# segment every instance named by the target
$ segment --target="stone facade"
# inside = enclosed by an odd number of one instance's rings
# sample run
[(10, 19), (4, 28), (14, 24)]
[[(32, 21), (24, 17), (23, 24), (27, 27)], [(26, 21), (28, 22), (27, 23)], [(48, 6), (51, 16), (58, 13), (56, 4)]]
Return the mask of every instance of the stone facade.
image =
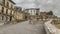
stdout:
[(15, 6), (17, 7), (15, 7), (14, 18), (19, 21), (24, 20), (25, 20), (26, 13), (24, 11), (23, 12), (21, 7), (19, 7)]
[(21, 12), (15, 12), (14, 14), (14, 18), (17, 20), (24, 20), (25, 14)]
[[(51, 16), (49, 12), (40, 12), (40, 19), (46, 20), (58, 18), (56, 17), (58, 16), (52, 15)], [(48, 13), (49, 13), (49, 14), (48, 15)]]
[(14, 4), (16, 4), (11, 0), (1, 0), (0, 3), (0, 15), (1, 13), (0, 17), (0, 19), (1, 17), (0, 22), (1, 20), (5, 22), (12, 21), (14, 20), (13, 15), (15, 11), (14, 8), (15, 8)]

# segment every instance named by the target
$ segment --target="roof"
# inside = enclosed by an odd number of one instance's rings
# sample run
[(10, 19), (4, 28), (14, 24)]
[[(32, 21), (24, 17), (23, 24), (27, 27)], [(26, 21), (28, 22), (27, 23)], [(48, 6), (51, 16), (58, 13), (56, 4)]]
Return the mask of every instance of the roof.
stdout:
[(15, 10), (18, 11), (22, 11), (22, 8), (20, 7), (15, 6)]
[(42, 13), (48, 13), (46, 12), (39, 12)]
[(27, 8), (29, 9), (25, 9), (28, 10), (39, 10), (41, 8)]
[(11, 0), (8, 0), (14, 4), (17, 4)]

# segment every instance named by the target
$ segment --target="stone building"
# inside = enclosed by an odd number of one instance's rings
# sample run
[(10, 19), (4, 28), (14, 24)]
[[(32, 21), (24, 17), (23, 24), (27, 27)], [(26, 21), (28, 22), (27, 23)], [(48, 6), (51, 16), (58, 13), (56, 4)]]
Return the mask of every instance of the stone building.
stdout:
[(25, 13), (23, 12), (21, 7), (16, 7), (18, 6), (15, 7), (14, 18), (17, 20), (15, 21), (19, 20), (17, 21), (25, 20)]
[[(31, 17), (33, 17), (32, 19), (35, 17), (36, 17), (35, 20), (40, 15), (40, 9), (39, 8), (29, 8), (24, 10), (25, 11), (25, 13), (29, 13), (27, 14), (28, 18), (27, 19), (31, 18)], [(29, 14), (29, 15), (28, 15)]]
[(39, 15), (40, 14), (39, 10), (41, 9), (38, 8), (29, 8), (24, 10), (26, 11), (24, 12), (30, 13), (30, 15), (34, 15), (38, 14)]
[(47, 12), (40, 12), (40, 15), (42, 19), (45, 19), (47, 16)]
[(30, 15), (29, 13), (25, 13), (25, 20), (28, 20)]
[(51, 16), (50, 12), (40, 12), (40, 18), (42, 19), (46, 19), (44, 20), (49, 19), (54, 19), (58, 17), (52, 14)]
[(13, 15), (15, 11), (14, 8), (16, 7), (14, 5), (16, 4), (11, 0), (0, 0), (0, 21), (7, 22), (9, 21), (13, 21), (14, 20)]

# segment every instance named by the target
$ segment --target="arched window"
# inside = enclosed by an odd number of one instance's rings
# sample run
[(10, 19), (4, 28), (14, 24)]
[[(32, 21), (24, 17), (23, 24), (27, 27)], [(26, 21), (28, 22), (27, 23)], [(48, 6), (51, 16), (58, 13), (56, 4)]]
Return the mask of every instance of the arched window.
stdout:
[(6, 14), (8, 14), (8, 9), (6, 9)]
[(2, 4), (5, 5), (5, 0), (2, 0)]
[(9, 7), (9, 2), (7, 2), (7, 7)]
[(2, 14), (4, 11), (4, 7), (2, 7)]

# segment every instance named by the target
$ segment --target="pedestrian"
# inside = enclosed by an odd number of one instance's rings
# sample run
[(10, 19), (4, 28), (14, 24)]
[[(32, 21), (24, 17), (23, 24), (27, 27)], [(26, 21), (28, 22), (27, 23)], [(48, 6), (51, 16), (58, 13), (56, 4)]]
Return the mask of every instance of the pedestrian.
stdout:
[(33, 24), (30, 22), (32, 22), (32, 18), (30, 16), (29, 19), (29, 24)]

